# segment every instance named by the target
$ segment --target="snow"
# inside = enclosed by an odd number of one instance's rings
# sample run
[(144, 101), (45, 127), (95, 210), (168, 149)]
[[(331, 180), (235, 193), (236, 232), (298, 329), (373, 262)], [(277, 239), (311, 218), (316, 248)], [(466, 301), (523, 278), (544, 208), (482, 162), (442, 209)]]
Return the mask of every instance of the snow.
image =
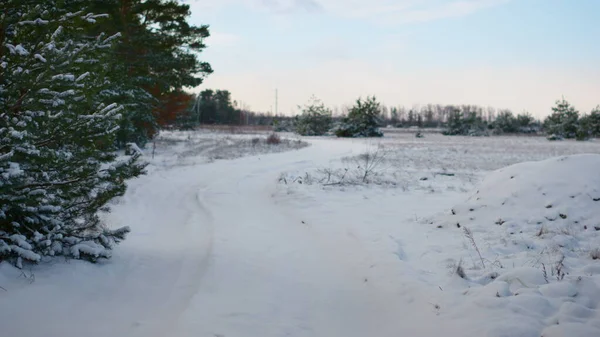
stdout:
[(72, 74), (59, 74), (51, 77), (51, 80), (58, 80), (73, 81), (75, 80), (75, 76)]
[[(593, 249), (600, 246), (594, 224), (600, 225), (598, 196), (600, 155), (578, 153), (600, 153), (600, 142), (549, 142), (542, 138), (493, 137), (485, 138), (427, 136), (423, 140), (403, 135), (381, 138), (387, 157), (366, 182), (356, 178), (352, 183), (325, 184), (322, 172), (353, 167), (374, 144), (365, 139), (303, 138), (310, 146), (292, 139), (277, 146), (263, 143), (264, 135), (224, 135), (202, 132), (163, 132), (155, 144), (143, 150), (149, 173), (130, 182), (126, 195), (112, 203), (112, 212), (101, 215), (113, 229), (129, 225), (132, 233), (112, 252), (113, 258), (92, 263), (56, 260), (20, 270), (1, 262), (0, 268), (0, 313), (2, 333), (7, 336), (89, 336), (361, 336), (600, 336), (600, 260), (592, 260)], [(80, 242), (80, 253), (102, 255), (93, 247)], [(464, 270), (465, 279), (457, 274), (458, 265)], [(470, 231), (472, 240), (465, 236), (464, 227)]]
[(75, 79), (76, 82), (78, 82), (84, 79), (90, 75), (90, 73), (89, 72), (85, 72)]
[(19, 24), (22, 25), (46, 25), (50, 22), (49, 21), (41, 19), (42, 18), (38, 18), (34, 20), (28, 20), (20, 21)]
[(565, 272), (575, 273), (577, 268), (584, 267), (587, 262), (582, 256), (590, 257), (591, 250), (600, 246), (600, 233), (596, 228), (600, 222), (600, 177), (597, 173), (597, 169), (600, 165), (600, 155), (594, 154), (563, 156), (536, 162), (521, 163), (498, 170), (488, 175), (466, 201), (454, 206), (450, 212), (433, 218), (429, 222), (440, 226), (458, 236), (463, 235), (464, 228), (471, 230), (477, 238), (483, 241), (482, 255), (490, 260), (495, 260), (497, 266), (505, 266), (513, 264), (544, 268), (550, 268), (547, 272), (557, 277), (559, 271), (551, 269), (563, 256), (566, 263)]
[(29, 52), (20, 44), (19, 44), (15, 46), (9, 43), (5, 43), (5, 46), (8, 48), (10, 53), (12, 54), (16, 54), (24, 56), (29, 55)]
[(96, 243), (92, 241), (84, 241), (71, 247), (71, 252), (74, 258), (79, 258), (81, 254), (86, 254), (95, 257), (95, 258), (100, 257), (110, 257), (110, 251), (106, 250), (106, 248), (101, 245)]
[(43, 56), (39, 54), (35, 54), (34, 57), (36, 59), (43, 63), (46, 63), (47, 61)]
[(16, 252), (20, 257), (20, 258), (24, 258), (31, 261), (40, 261), (41, 257), (41, 256), (27, 249), (31, 249), (29, 248), (23, 248), (19, 246), (14, 245), (10, 245), (10, 251)]

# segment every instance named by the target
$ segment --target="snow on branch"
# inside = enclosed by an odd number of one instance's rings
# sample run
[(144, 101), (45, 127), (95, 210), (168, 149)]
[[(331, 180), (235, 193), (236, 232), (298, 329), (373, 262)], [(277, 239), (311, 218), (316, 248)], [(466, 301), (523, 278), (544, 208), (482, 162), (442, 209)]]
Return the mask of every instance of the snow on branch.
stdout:
[(4, 154), (1, 154), (0, 156), (0, 161), (7, 160), (11, 158), (14, 154), (14, 150), (13, 152), (12, 150)]
[(54, 32), (51, 36), (51, 40), (53, 40), (54, 41), (61, 33), (62, 35), (63, 30), (64, 30), (63, 26), (59, 26)]
[(119, 32), (109, 37), (102, 41), (102, 44), (107, 44), (116, 39), (120, 37), (121, 37), (121, 33)]
[(90, 75), (90, 73), (89, 72), (85, 72), (85, 73), (76, 78), (75, 81), (78, 82), (84, 79)]
[(5, 45), (8, 49), (11, 54), (18, 54), (24, 56), (29, 55), (29, 52), (20, 44), (16, 45), (16, 46), (9, 43), (5, 43)]
[(42, 18), (38, 18), (34, 20), (27, 20), (19, 22), (19, 25), (46, 25), (50, 22), (49, 21), (41, 19)]
[(31, 250), (27, 249), (14, 245), (10, 245), (11, 252), (15, 252), (18, 256), (22, 258), (30, 261), (37, 262), (41, 260), (41, 256), (40, 255), (35, 253)]
[(60, 80), (73, 81), (75, 80), (75, 76), (72, 74), (59, 74), (51, 77), (51, 80)]
[(62, 21), (73, 18), (74, 17), (81, 14), (84, 11), (78, 11), (74, 13), (67, 13), (59, 20)]
[(43, 56), (39, 54), (35, 54), (34, 57), (36, 59), (40, 61), (41, 62), (46, 63), (47, 61)]
[(83, 241), (71, 247), (71, 255), (77, 259), (81, 258), (81, 255), (84, 254), (88, 255), (93, 258), (97, 258), (101, 257), (108, 258), (110, 257), (110, 251), (105, 248), (104, 246), (93, 241)]
[(117, 103), (111, 103), (98, 112), (98, 114), (107, 115), (111, 115), (123, 109), (123, 107), (118, 105)]

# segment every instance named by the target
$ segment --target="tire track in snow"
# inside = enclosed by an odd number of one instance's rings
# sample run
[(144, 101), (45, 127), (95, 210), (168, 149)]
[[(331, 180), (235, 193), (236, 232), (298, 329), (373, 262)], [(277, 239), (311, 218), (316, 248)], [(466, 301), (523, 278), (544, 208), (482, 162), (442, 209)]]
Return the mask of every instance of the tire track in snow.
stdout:
[(204, 195), (209, 188), (193, 187), (194, 193), (186, 193), (187, 198), (192, 198), (194, 205), (200, 212), (192, 212), (187, 224), (192, 229), (187, 233), (189, 237), (195, 239), (197, 244), (189, 248), (191, 251), (199, 249), (202, 257), (199, 259), (184, 259), (177, 282), (173, 285), (175, 289), (182, 289), (181, 293), (173, 295), (175, 304), (168, 310), (169, 318), (153, 336), (160, 337), (166, 337), (171, 336), (182, 314), (189, 306), (191, 300), (198, 290), (201, 284), (201, 279), (206, 272), (208, 267), (208, 263), (212, 252), (214, 240), (213, 217), (210, 211), (205, 204)]

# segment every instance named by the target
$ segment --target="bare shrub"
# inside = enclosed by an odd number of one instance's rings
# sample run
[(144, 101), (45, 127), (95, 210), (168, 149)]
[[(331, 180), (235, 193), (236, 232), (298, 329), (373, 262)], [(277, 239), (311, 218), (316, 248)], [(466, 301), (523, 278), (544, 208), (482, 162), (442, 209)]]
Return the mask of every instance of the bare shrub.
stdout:
[(353, 159), (355, 165), (358, 173), (358, 178), (364, 183), (368, 182), (369, 177), (374, 176), (381, 169), (386, 159), (388, 152), (382, 144), (377, 144), (376, 146), (368, 145), (366, 151)]
[(388, 152), (383, 145), (368, 145), (365, 152), (355, 157), (346, 157), (342, 159), (342, 162), (349, 166), (342, 168), (333, 168), (329, 167), (317, 169), (314, 181), (325, 186), (342, 185), (354, 185), (367, 184), (374, 181), (373, 177), (380, 175), (385, 165)]
[(270, 145), (277, 145), (281, 144), (281, 140), (280, 136), (275, 133), (273, 133), (269, 135), (266, 140), (266, 143)]
[(343, 185), (353, 183), (346, 179), (349, 169), (347, 168), (341, 169), (323, 168), (316, 171), (323, 177), (318, 181), (325, 186), (339, 185)]
[(567, 273), (564, 270), (564, 263), (565, 257), (566, 256), (562, 255), (560, 257), (555, 263), (552, 267), (551, 270), (552, 275), (555, 276), (558, 281), (562, 281)]

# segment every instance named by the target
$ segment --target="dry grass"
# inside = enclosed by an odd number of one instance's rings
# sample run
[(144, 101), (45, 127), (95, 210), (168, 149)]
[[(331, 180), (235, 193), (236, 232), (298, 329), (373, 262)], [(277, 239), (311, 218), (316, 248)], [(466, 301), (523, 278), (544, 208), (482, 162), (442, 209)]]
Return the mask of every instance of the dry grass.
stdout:
[(590, 251), (590, 257), (594, 260), (599, 260), (600, 258), (600, 248), (595, 248)]
[(485, 269), (485, 263), (481, 253), (477, 245), (473, 234), (471, 230), (466, 227), (463, 227), (463, 230), (464, 234), (468, 239), (476, 251), (480, 259), (483, 269)]
[(278, 145), (282, 143), (280, 136), (275, 133), (271, 133), (266, 139), (266, 143), (270, 145)]

